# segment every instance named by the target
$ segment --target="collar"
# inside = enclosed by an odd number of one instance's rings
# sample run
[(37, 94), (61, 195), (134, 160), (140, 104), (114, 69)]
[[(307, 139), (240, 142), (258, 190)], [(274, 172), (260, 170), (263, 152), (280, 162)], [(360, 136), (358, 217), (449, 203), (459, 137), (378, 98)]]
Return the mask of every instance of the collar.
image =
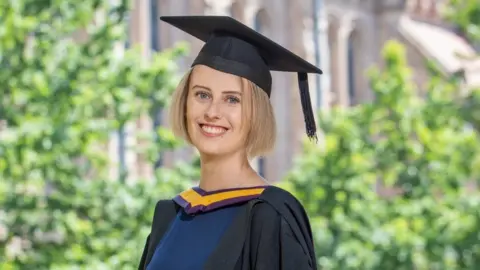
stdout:
[(182, 207), (187, 214), (195, 214), (212, 211), (219, 208), (241, 203), (246, 202), (259, 197), (268, 186), (257, 186), (254, 187), (222, 189), (213, 191), (206, 191), (197, 186), (182, 192), (173, 199), (178, 205)]

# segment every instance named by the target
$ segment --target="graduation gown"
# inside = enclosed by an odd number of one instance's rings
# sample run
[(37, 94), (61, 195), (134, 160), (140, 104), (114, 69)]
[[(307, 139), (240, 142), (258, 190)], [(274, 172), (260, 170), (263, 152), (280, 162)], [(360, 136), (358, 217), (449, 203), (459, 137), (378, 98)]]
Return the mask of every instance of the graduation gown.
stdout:
[[(250, 190), (241, 197), (227, 198), (231, 192), (227, 190), (219, 194), (208, 194), (197, 188), (184, 192), (172, 200), (161, 200), (156, 204), (151, 231), (147, 238), (143, 253), (139, 265), (139, 270), (171, 270), (179, 268), (172, 265), (172, 258), (182, 258), (177, 262), (187, 268), (184, 263), (191, 259), (190, 254), (181, 254), (180, 250), (188, 251), (190, 247), (181, 237), (194, 240), (198, 237), (197, 241), (204, 241), (205, 245), (195, 253), (202, 253), (205, 258), (199, 259), (202, 265), (197, 265), (195, 269), (218, 270), (317, 270), (310, 224), (306, 212), (302, 206), (291, 194), (284, 190), (273, 186), (269, 186), (261, 188), (255, 188), (255, 192)], [(204, 225), (201, 232), (189, 235), (187, 230), (193, 230)], [(224, 230), (212, 229), (212, 225), (224, 224)], [(160, 261), (171, 261), (167, 269)], [(175, 250), (175, 244), (178, 240), (183, 246)], [(205, 237), (210, 237), (211, 232), (213, 242), (205, 241)], [(196, 227), (188, 227), (191, 222)], [(195, 215), (199, 215), (197, 222)], [(218, 202), (223, 199), (223, 203)]]

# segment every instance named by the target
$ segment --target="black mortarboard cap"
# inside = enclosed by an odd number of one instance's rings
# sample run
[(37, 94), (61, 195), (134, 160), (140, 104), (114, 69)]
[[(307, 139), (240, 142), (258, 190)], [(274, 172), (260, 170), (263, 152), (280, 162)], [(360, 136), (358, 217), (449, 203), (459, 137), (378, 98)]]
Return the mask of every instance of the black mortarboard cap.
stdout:
[(160, 19), (201, 40), (205, 42), (205, 44), (191, 66), (200, 64), (205, 65), (217, 70), (239, 76), (249, 80), (257, 85), (265, 91), (270, 98), (272, 83), (271, 71), (297, 72), (298, 76), (301, 100), (305, 121), (307, 134), (309, 138), (317, 139), (314, 115), (310, 98), (307, 73), (323, 73), (321, 70), (285, 48), (238, 21), (228, 16), (162, 16)]

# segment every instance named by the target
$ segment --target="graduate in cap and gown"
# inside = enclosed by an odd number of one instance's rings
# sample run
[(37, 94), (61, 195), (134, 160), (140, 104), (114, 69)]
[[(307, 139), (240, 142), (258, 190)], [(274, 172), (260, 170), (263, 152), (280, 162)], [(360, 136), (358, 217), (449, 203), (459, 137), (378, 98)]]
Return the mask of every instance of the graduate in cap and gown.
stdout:
[(308, 90), (307, 73), (323, 73), (319, 69), (271, 40), (232, 18), (224, 16), (164, 16), (161, 20), (205, 42), (200, 52), (173, 94), (170, 112), (172, 128), (175, 134), (182, 137), (199, 151), (201, 160), (201, 177), (199, 185), (183, 192), (170, 200), (160, 200), (156, 205), (151, 229), (139, 265), (141, 270), (313, 270), (317, 268), (309, 219), (302, 205), (293, 195), (282, 189), (268, 184), (249, 164), (249, 159), (266, 153), (274, 147), (276, 125), (270, 98), (272, 87), (271, 71), (298, 72), (299, 87), (307, 134), (312, 139), (316, 140), (316, 127)]

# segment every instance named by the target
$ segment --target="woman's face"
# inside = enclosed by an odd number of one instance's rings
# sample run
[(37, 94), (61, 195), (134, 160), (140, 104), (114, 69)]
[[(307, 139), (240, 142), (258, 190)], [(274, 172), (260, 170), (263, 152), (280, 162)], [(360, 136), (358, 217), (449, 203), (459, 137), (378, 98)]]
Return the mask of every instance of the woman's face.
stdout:
[(245, 145), (247, 130), (246, 125), (242, 125), (242, 103), (246, 98), (247, 91), (243, 91), (241, 78), (237, 76), (221, 72), (203, 65), (198, 65), (193, 70), (190, 79), (186, 105), (186, 117), (188, 133), (193, 144), (202, 154), (211, 155), (225, 155), (234, 153), (240, 151), (245, 151)]

